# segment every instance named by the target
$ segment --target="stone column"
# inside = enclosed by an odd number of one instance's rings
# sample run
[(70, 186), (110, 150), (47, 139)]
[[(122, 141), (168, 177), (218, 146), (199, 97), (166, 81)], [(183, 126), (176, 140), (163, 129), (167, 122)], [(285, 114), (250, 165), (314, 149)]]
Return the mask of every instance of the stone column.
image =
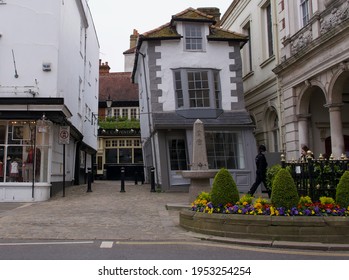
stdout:
[(299, 150), (300, 150), (302, 145), (307, 145), (312, 151), (312, 147), (309, 147), (309, 139), (308, 135), (309, 133), (309, 128), (308, 121), (310, 117), (310, 115), (306, 115), (302, 114), (303, 115), (298, 115), (298, 131), (299, 137), (298, 135), (299, 143)]
[(342, 125), (341, 110), (342, 104), (330, 104), (330, 105), (325, 106), (329, 108), (330, 123), (331, 137), (331, 143), (332, 153), (335, 158), (339, 158), (344, 151), (344, 140), (343, 136)]

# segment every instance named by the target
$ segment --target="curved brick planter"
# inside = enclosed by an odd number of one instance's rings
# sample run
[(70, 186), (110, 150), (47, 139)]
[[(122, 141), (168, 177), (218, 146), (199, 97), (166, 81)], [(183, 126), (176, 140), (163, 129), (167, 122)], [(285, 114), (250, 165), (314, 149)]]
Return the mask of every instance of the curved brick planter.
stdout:
[(180, 212), (180, 225), (184, 228), (188, 230), (200, 233), (223, 237), (265, 240), (290, 241), (333, 243), (349, 244), (349, 217), (308, 217), (270, 216), (258, 216), (226, 214), (209, 214), (186, 210)]

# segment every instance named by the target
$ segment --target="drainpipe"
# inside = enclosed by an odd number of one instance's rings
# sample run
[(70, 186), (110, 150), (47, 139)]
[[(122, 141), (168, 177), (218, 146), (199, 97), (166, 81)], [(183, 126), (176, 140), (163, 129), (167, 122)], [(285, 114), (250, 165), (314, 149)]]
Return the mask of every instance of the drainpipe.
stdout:
[[(282, 146), (282, 152), (285, 153), (285, 149), (284, 145), (285, 141), (283, 136), (283, 132), (282, 130), (284, 126), (285, 125), (281, 123), (283, 119), (281, 114), (282, 114), (281, 110), (282, 106), (282, 94), (279, 77), (276, 73), (276, 80), (277, 100), (277, 104), (278, 108), (277, 109), (279, 117), (279, 139), (280, 143)], [(274, 44), (275, 56), (276, 65), (280, 64), (280, 58), (279, 37), (278, 29), (277, 12), (277, 5), (276, 0), (272, 0), (273, 6), (273, 29), (275, 35), (275, 39), (273, 43)]]

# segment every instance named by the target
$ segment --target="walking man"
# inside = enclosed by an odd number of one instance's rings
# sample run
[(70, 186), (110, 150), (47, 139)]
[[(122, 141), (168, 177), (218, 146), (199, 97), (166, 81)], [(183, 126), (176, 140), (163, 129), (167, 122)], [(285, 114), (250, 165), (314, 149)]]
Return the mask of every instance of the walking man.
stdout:
[(266, 151), (266, 147), (264, 145), (260, 145), (258, 149), (258, 153), (255, 159), (256, 163), (256, 169), (257, 167), (256, 174), (256, 179), (249, 191), (248, 194), (253, 195), (260, 184), (263, 183), (265, 188), (267, 189), (269, 198), (271, 197), (271, 190), (269, 190), (266, 181), (266, 176), (267, 166), (268, 166), (264, 152)]

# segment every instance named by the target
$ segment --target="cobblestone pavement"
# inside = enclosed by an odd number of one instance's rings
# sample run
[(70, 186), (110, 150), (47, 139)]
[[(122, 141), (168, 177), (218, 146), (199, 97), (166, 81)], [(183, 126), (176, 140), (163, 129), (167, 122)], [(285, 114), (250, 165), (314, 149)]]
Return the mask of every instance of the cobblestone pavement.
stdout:
[(36, 203), (0, 203), (0, 239), (51, 239), (56, 240), (97, 239), (128, 240), (184, 240), (192, 237), (193, 234), (179, 227), (179, 211), (166, 209), (166, 204), (171, 203), (188, 204), (188, 193), (172, 193), (150, 192), (150, 185), (136, 185), (132, 182), (126, 182), (125, 187), (126, 192), (120, 193), (120, 182), (114, 181), (95, 181), (92, 185), (92, 192), (87, 192), (86, 185), (67, 187), (64, 198), (61, 192), (48, 201)]

